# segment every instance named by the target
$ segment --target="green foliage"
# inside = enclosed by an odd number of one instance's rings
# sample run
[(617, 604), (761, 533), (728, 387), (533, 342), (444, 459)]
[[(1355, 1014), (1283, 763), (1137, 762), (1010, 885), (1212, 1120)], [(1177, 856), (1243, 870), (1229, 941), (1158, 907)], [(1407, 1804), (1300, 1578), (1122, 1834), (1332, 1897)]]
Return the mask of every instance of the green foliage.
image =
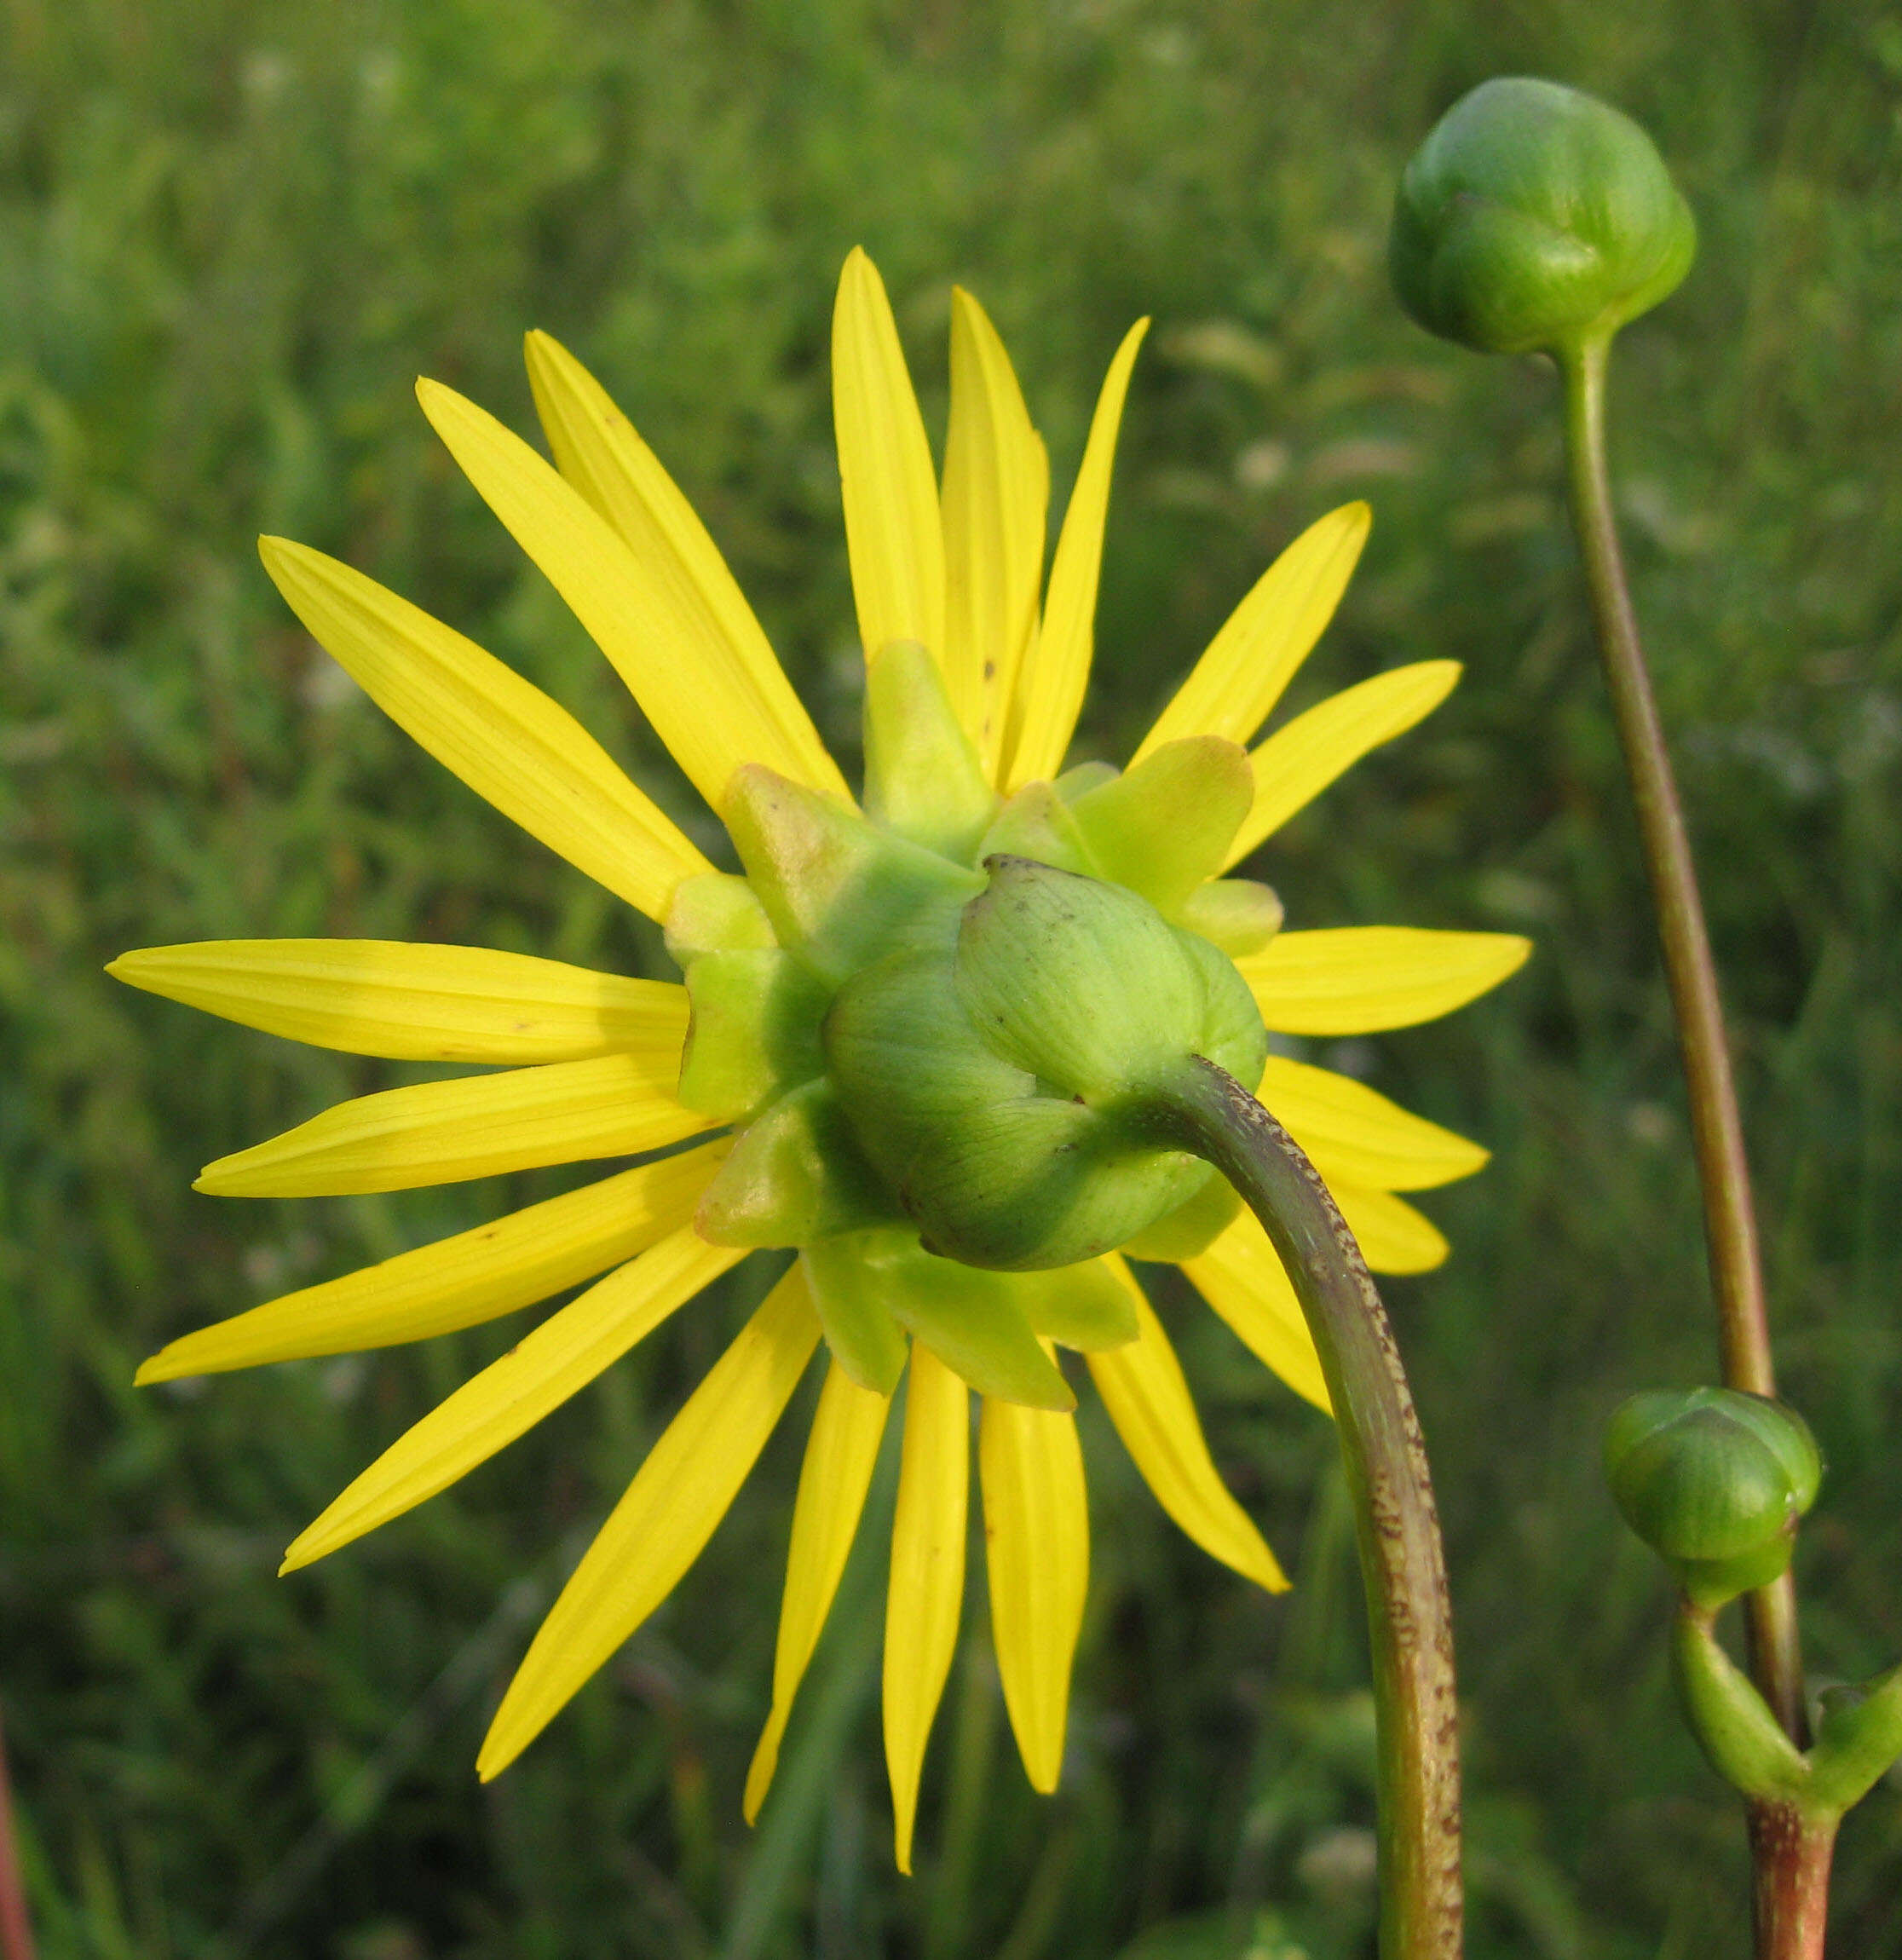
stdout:
[[(1451, 1547), (1467, 1709), (1476, 1960), (1506, 1953), (1607, 1960), (1740, 1947), (1744, 1859), (1731, 1796), (1698, 1761), (1669, 1702), (1666, 1585), (1599, 1483), (1596, 1438), (1617, 1401), (1642, 1383), (1697, 1381), (1710, 1368), (1699, 1228), (1671, 1035), (1574, 556), (1565, 536), (1551, 378), (1530, 363), (1478, 363), (1411, 327), (1392, 305), (1381, 242), (1401, 164), (1444, 107), (1489, 73), (1543, 73), (1590, 89), (1651, 130), (1699, 218), (1701, 264), (1670, 306), (1622, 336), (1612, 374), (1614, 471), (1735, 1017), (1785, 1386), (1832, 1465), (1798, 1553), (1813, 1670), (1859, 1680), (1893, 1660), (1902, 1617), (1902, 33), (1878, 2), (1182, 8), (1161, 0), (386, 0), (378, 6), (16, 1), (0, 49), (0, 1702), (19, 1784), (35, 1912), (54, 1960), (592, 1956), (1363, 1955), (1369, 1730), (1354, 1571), (1329, 1436), (1184, 1295), (1164, 1294), (1220, 1461), (1298, 1583), (1271, 1601), (1211, 1566), (1161, 1519), (1084, 1394), (1095, 1523), (1090, 1602), (1063, 1791), (1035, 1799), (1014, 1765), (988, 1657), (980, 1589), (926, 1779), (919, 1879), (895, 1878), (875, 1723), (876, 1518), (798, 1715), (756, 1836), (737, 1817), (769, 1670), (804, 1404), (676, 1600), (498, 1784), (479, 1790), (470, 1766), (490, 1706), (552, 1584), (753, 1296), (750, 1270), (458, 1490), (339, 1558), (280, 1582), (280, 1547), (407, 1421), (513, 1337), (507, 1327), (360, 1358), (133, 1393), (135, 1363), (167, 1337), (265, 1297), (493, 1215), (560, 1181), (291, 1204), (213, 1200), (188, 1188), (195, 1168), (401, 1069), (307, 1052), (112, 987), (103, 960), (127, 947), (214, 936), (345, 933), (486, 944), (664, 972), (659, 937), (480, 805), (354, 696), (278, 603), (251, 539), (283, 532), (339, 554), (429, 606), (559, 696), (702, 837), (714, 837), (604, 664), (461, 482), (414, 410), (418, 370), (530, 426), (521, 334), (540, 325), (600, 372), (705, 513), (829, 736), (856, 741), (853, 618), (831, 454), (826, 323), (846, 250), (879, 260), (940, 431), (948, 284), (983, 297), (1017, 355), (1062, 496), (1095, 388), (1127, 323), (1158, 321), (1138, 366), (1112, 500), (1092, 719), (1079, 752), (1121, 759), (1226, 612), (1283, 543), (1328, 504), (1364, 494), (1377, 522), (1361, 573), (1287, 712), (1337, 685), (1432, 654), (1467, 663), (1462, 688), (1417, 732), (1329, 792), (1249, 866), (1300, 925), (1392, 921), (1535, 932), (1534, 965), (1500, 995), (1438, 1029), (1315, 1046), (1497, 1151), (1481, 1177), (1428, 1199), (1456, 1247), (1443, 1272), (1389, 1288), (1428, 1433)], [(1902, 1955), (1895, 1794), (1882, 1788), (1847, 1821), (1838, 1860), (1836, 1940), (1858, 1954)]]

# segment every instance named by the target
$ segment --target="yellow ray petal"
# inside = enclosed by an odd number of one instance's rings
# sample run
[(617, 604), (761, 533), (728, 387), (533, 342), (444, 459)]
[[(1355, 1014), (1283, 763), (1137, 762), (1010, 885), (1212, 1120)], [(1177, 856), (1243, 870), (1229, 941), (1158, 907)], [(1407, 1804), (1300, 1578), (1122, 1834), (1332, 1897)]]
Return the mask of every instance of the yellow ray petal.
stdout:
[(287, 1039), (362, 1055), (467, 1063), (518, 1064), (584, 1058), (619, 1051), (643, 1050), (678, 1057), (686, 1032), (689, 1005), (683, 987), (589, 971), (545, 959), (475, 948), (371, 940), (283, 939), (217, 941), (141, 949), (120, 955), (106, 970), (126, 983)]
[(712, 1536), (774, 1428), (818, 1343), (820, 1327), (799, 1269), (795, 1265), (775, 1287), (661, 1436), (558, 1597), (503, 1698), (478, 1756), (478, 1773), (486, 1782), (504, 1769), (671, 1591)]
[(484, 649), (348, 566), (285, 539), (261, 539), (260, 556), (279, 590), (309, 631), (406, 732), (491, 804), (592, 879), (652, 918), (661, 919), (679, 880), (712, 869), (706, 859), (625, 775), (571, 715)]
[(850, 1549), (874, 1469), (890, 1398), (855, 1384), (834, 1360), (829, 1369), (805, 1453), (796, 1500), (775, 1661), (771, 1709), (749, 1768), (742, 1805), (747, 1823), (754, 1821), (772, 1780), (786, 1725), (804, 1673), (819, 1640)]
[(1231, 849), (1230, 865), (1244, 856), (1373, 748), (1411, 728), (1443, 701), (1460, 677), (1460, 663), (1438, 660), (1416, 663), (1375, 677), (1335, 695), (1288, 723), (1251, 752), (1256, 798)]
[(1139, 1333), (1135, 1342), (1085, 1356), (1098, 1392), (1130, 1456), (1165, 1512), (1203, 1550), (1270, 1592), (1285, 1591), (1289, 1582), (1255, 1526), (1222, 1481), (1211, 1457), (1179, 1362), (1158, 1318), (1121, 1259), (1112, 1255), (1110, 1262), (1136, 1299)]
[(1325, 1178), (1391, 1191), (1426, 1189), (1471, 1175), (1484, 1166), (1491, 1154), (1483, 1147), (1413, 1114), (1366, 1086), (1340, 1074), (1271, 1055), (1257, 1096), (1296, 1139)]
[[(798, 766), (774, 761), (780, 772), (846, 802), (850, 795), (721, 553), (687, 499), (594, 377), (551, 337), (536, 331), (527, 337), (527, 367), (539, 418), (561, 473), (625, 542), (642, 573), (651, 643), (640, 657), (643, 668), (660, 662), (670, 643), (680, 649), (674, 691), (691, 690), (702, 717), (734, 719), (729, 739), (738, 760), (772, 761), (766, 751), (744, 746), (748, 740), (775, 740)], [(645, 710), (672, 747), (666, 725), (637, 689)]]
[(712, 1247), (687, 1226), (676, 1231), (544, 1321), (499, 1360), (477, 1374), (410, 1429), (348, 1487), (287, 1549), (283, 1571), (310, 1564), (425, 1501), (505, 1446), (592, 1381), (685, 1302), (746, 1254), (739, 1249)]
[(417, 384), (422, 408), (478, 493), (553, 585), (617, 670), (671, 752), (710, 804), (718, 810), (734, 769), (746, 762), (759, 763), (824, 793), (850, 801), (843, 781), (775, 662), (761, 669), (727, 638), (719, 615), (695, 580), (690, 551), (663, 515), (654, 521), (652, 554), (637, 555), (591, 503), (527, 443), (486, 412), (441, 384), (424, 380)]
[(891, 1549), (883, 1668), (884, 1732), (894, 1806), (896, 1867), (908, 1876), (919, 1784), (926, 1742), (950, 1665), (961, 1607), (965, 1562), (969, 1467), (969, 1393), (962, 1380), (919, 1342), (913, 1341), (899, 1486)]
[(977, 301), (961, 289), (953, 289), (950, 408), (942, 497), (946, 575), (946, 625), (942, 666), (954, 711), (977, 745), (988, 777), (994, 781), (1004, 734), (1005, 710), (1035, 625), (1043, 564), (1048, 485), (1047, 462), (1002, 342)]
[(730, 1146), (723, 1139), (631, 1170), (326, 1283), (291, 1294), (175, 1340), (141, 1365), (135, 1380), (139, 1384), (415, 1340), (472, 1326), (546, 1298), (637, 1255), (690, 1219), (700, 1195)]
[(1082, 1620), (1088, 1577), (1088, 1521), (1083, 1465), (1073, 1415), (985, 1398), (981, 1418), (979, 1457), (994, 1640), (1006, 1703), (1029, 1781), (1042, 1794), (1055, 1791), (1062, 1766), (1073, 1657)]
[(1363, 501), (1340, 507), (1313, 524), (1282, 552), (1224, 625), (1132, 758), (1132, 764), (1168, 741), (1211, 733), (1244, 745), (1254, 737), (1334, 614), (1363, 549), (1371, 521), (1371, 509)]
[(1335, 1181), (1329, 1185), (1372, 1271), (1403, 1275), (1430, 1271), (1444, 1262), (1451, 1248), (1433, 1223), (1403, 1200), (1392, 1194)]
[(944, 645), (945, 561), (936, 481), (929, 445), (882, 279), (862, 249), (854, 248), (843, 267), (833, 315), (832, 349), (834, 420), (850, 570), (865, 657), (869, 660), (893, 638), (917, 639), (942, 660)]
[(543, 1166), (645, 1152), (712, 1127), (708, 1117), (683, 1109), (673, 1098), (679, 1061), (652, 1054), (620, 1054), (396, 1088), (343, 1103), (273, 1139), (205, 1166), (193, 1188), (217, 1196), (302, 1196), (412, 1189)]
[(1203, 1297), (1259, 1360), (1297, 1393), (1323, 1410), (1332, 1410), (1320, 1363), (1291, 1283), (1264, 1229), (1246, 1210), (1199, 1256), (1182, 1262), (1182, 1269)]
[(1408, 1026), (1437, 1018), (1471, 1001), (1517, 971), (1530, 953), (1531, 941), (1516, 935), (1389, 927), (1366, 927), (1282, 932), (1262, 951), (1236, 960), (1268, 1027), (1281, 1033), (1348, 1035)]
[(1145, 318), (1130, 330), (1112, 361), (1095, 411), (1083, 458), (1057, 545), (1041, 625), (1023, 660), (1009, 710), (1001, 785), (1012, 792), (1026, 782), (1055, 778), (1063, 760), (1086, 690), (1093, 648), (1093, 620), (1115, 442), (1133, 362), (1149, 323)]

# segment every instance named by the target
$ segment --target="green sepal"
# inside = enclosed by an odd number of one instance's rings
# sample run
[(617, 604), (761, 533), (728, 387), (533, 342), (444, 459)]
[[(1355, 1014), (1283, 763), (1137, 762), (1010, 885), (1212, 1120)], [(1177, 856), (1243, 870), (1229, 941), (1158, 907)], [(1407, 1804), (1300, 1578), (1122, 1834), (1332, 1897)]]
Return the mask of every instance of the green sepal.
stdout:
[(807, 1082), (770, 1105), (738, 1136), (733, 1150), (703, 1194), (694, 1221), (701, 1236), (715, 1244), (754, 1247), (802, 1247), (834, 1234), (893, 1221), (895, 1208), (859, 1150), (829, 1083)]
[(1035, 1090), (1035, 1076), (999, 1057), (981, 1040), (956, 994), (950, 958), (941, 954), (901, 953), (874, 963), (850, 978), (836, 995), (823, 1023), (822, 1037), (827, 1068), (867, 1150), (898, 1179), (920, 1144), (971, 1108), (1029, 1097)]
[(1148, 902), (1119, 885), (1007, 856), (986, 858), (990, 884), (965, 909), (958, 937), (955, 970), (958, 994), (989, 1046), (1066, 1095), (1100, 1098), (1129, 1088), (1180, 1058), (1202, 1052), (1206, 989), (1190, 937), (1171, 927)]
[(1069, 808), (1103, 874), (1134, 890), (1162, 911), (1170, 912), (1225, 867), (1230, 845), (1254, 804), (1254, 777), (1246, 752), (1240, 745), (1217, 735), (1202, 735), (1166, 743), (1114, 781), (1086, 791)]
[(1760, 1800), (1803, 1802), (1813, 1796), (1811, 1765), (1788, 1737), (1748, 1676), (1732, 1663), (1717, 1642), (1708, 1612), (1686, 1605), (1680, 1609), (1673, 1635), (1674, 1670), (1689, 1725), (1709, 1761), (1723, 1778), (1747, 1796)]
[(1084, 794), (1117, 779), (1121, 772), (1116, 765), (1105, 760), (1095, 759), (1079, 764), (1058, 775), (1051, 786), (1060, 801), (1067, 804), (1073, 804)]
[(1197, 1158), (1133, 1139), (1119, 1120), (1072, 1100), (1032, 1097), (973, 1109), (927, 1137), (896, 1179), (899, 1196), (927, 1248), (973, 1266), (1022, 1272), (1061, 1267), (1115, 1249), (1191, 1194), (1207, 1168)]
[(1181, 1205), (1132, 1238), (1121, 1248), (1127, 1256), (1143, 1260), (1174, 1263), (1199, 1256), (1234, 1221), (1241, 1208), (1241, 1198), (1219, 1173), (1211, 1169), (1201, 1187)]
[(1809, 1754), (1814, 1799), (1843, 1811), (1855, 1804), (1902, 1756), (1902, 1667), (1896, 1667), (1862, 1684), (1836, 1686), (1823, 1692), (1816, 1739)]
[(998, 806), (998, 797), (987, 781), (976, 748), (956, 719), (937, 661), (922, 643), (900, 639), (888, 643), (870, 662), (864, 699), (865, 806), (868, 817), (915, 843), (958, 862), (967, 862)]
[(780, 941), (835, 985), (873, 958), (896, 947), (951, 943), (961, 908), (983, 887), (983, 878), (757, 764), (735, 770), (721, 815)]
[(885, 1230), (846, 1233), (803, 1248), (799, 1257), (830, 1351), (847, 1375), (860, 1386), (887, 1397), (894, 1392), (904, 1366), (907, 1351), (905, 1333), (891, 1313), (887, 1288), (876, 1265), (867, 1256), (876, 1242), (893, 1236)]
[(1253, 879), (1216, 879), (1195, 889), (1170, 914), (1174, 923), (1208, 941), (1223, 953), (1236, 959), (1264, 949), (1280, 930), (1285, 916), (1282, 902), (1271, 887)]
[(716, 950), (758, 950), (777, 945), (770, 919), (746, 879), (728, 873), (712, 872), (684, 879), (675, 889), (663, 926), (666, 951), (683, 968), (700, 954)]
[(1795, 1549), (1795, 1532), (1791, 1528), (1750, 1550), (1729, 1558), (1704, 1560), (1681, 1559), (1666, 1559), (1684, 1594), (1702, 1610), (1715, 1611), (1743, 1594), (1774, 1582), (1789, 1568)]
[(1086, 877), (1101, 875), (1080, 827), (1056, 787), (1046, 781), (1027, 784), (1006, 803), (977, 845), (977, 860), (983, 863), (995, 856), (1019, 857)]
[(1129, 1288), (1099, 1260), (1088, 1260), (1042, 1271), (1012, 1274), (1010, 1277), (1017, 1298), (1032, 1330), (1040, 1336), (1081, 1352), (1104, 1352), (1137, 1340), (1140, 1330), (1136, 1304)]
[(1075, 1407), (1075, 1395), (1033, 1333), (1019, 1298), (1016, 1276), (982, 1271), (925, 1253), (908, 1232), (862, 1234), (856, 1244), (868, 1280), (895, 1317), (978, 1392), (1036, 1407), (1067, 1410)]
[(806, 968), (781, 948), (722, 950), (700, 954), (687, 965), (685, 978), (691, 1011), (677, 1092), (683, 1106), (722, 1120), (741, 1119), (776, 1093), (819, 1075), (824, 1068), (818, 1029), (829, 992)]

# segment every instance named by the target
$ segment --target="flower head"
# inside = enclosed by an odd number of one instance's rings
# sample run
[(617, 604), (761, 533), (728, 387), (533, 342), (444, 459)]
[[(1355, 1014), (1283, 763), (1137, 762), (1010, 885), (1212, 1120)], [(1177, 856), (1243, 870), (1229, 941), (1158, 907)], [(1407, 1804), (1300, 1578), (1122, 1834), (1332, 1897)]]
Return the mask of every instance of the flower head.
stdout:
[(1115, 439), (1142, 325), (1111, 363), (1046, 581), (1046, 462), (1000, 339), (973, 299), (954, 297), (950, 427), (938, 478), (879, 274), (858, 251), (846, 262), (833, 324), (835, 411), (848, 544), (867, 671), (865, 784), (855, 799), (694, 510), (595, 381), (545, 335), (529, 337), (528, 370), (554, 464), (452, 390), (422, 383), (422, 406), (476, 488), (573, 608), (730, 835), (740, 870), (718, 869), (556, 704), (464, 637), (344, 565), (282, 539), (263, 541), (266, 566), (308, 629), (424, 747), (523, 827), (663, 926), (683, 985), (468, 948), (367, 942), (223, 942), (127, 954), (111, 970), (131, 983), (291, 1038), (370, 1055), (504, 1065), (500, 1071), (364, 1096), (206, 1168), (200, 1190), (256, 1196), (390, 1190), (587, 1159), (638, 1158), (600, 1182), (182, 1337), (144, 1364), (145, 1381), (414, 1340), (473, 1325), (591, 1282), (385, 1451), (289, 1548), (286, 1571), (324, 1556), (441, 1490), (597, 1376), (721, 1273), (760, 1248), (791, 1248), (793, 1262), (654, 1446), (549, 1614), (501, 1703), (478, 1762), (485, 1778), (506, 1766), (669, 1593), (713, 1532), (821, 1342), (830, 1356), (798, 1489), (769, 1715), (745, 1794), (754, 1815), (855, 1535), (897, 1383), (908, 1380), (885, 1629), (884, 1721), (901, 1866), (907, 1869), (924, 1746), (949, 1667), (963, 1594), (973, 1390), (994, 1634), (1008, 1710), (1032, 1783), (1055, 1787), (1089, 1560), (1083, 1467), (1060, 1349), (1079, 1352), (1114, 1424), (1165, 1510), (1204, 1549), (1268, 1589), (1286, 1584), (1271, 1552), (1217, 1475), (1173, 1348), (1125, 1260), (1171, 1260), (1275, 1374), (1323, 1408), (1326, 1391), (1293, 1291), (1262, 1231), (1203, 1166), (1117, 1127), (1116, 1085), (1156, 1041), (1216, 1056), (1247, 1074), (1325, 1173), (1376, 1270), (1426, 1269), (1446, 1245), (1398, 1194), (1469, 1174), (1486, 1153), (1344, 1077), (1267, 1052), (1267, 1033), (1352, 1035), (1436, 1017), (1502, 979), (1527, 951), (1515, 937), (1382, 929), (1283, 932), (1273, 892), (1226, 872), (1363, 753), (1429, 712), (1457, 678), (1450, 662), (1406, 666), (1345, 691), (1247, 749), (1329, 620), (1366, 535), (1363, 505), (1323, 516), (1271, 566), (1205, 652), (1126, 768), (1063, 768), (1084, 693)]

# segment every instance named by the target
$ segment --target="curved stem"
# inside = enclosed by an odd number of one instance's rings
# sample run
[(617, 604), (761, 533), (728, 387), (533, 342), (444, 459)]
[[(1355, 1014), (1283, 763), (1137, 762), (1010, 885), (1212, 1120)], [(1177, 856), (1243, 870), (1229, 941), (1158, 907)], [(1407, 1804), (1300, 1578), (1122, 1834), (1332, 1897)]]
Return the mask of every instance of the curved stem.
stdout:
[[(1574, 514), (1614, 714), (1629, 774), (1680, 1044), (1719, 1323), (1722, 1377), (1727, 1386), (1772, 1397), (1776, 1391), (1747, 1162), (1717, 984), (1687, 833), (1628, 592), (1611, 507), (1604, 440), (1604, 382), (1610, 341), (1599, 338), (1561, 355), (1566, 395), (1565, 426)], [(1750, 1596), (1747, 1606), (1752, 1673), (1771, 1708), (1798, 1747), (1807, 1743), (1793, 1586), (1788, 1575)]]
[(1334, 1409), (1354, 1512), (1370, 1630), (1378, 1731), (1382, 1960), (1458, 1960), (1462, 1940), (1457, 1718), (1450, 1610), (1441, 1538), (1420, 1426), (1388, 1320), (1353, 1236), (1311, 1163), (1281, 1125), (1232, 1076), (1197, 1058), (1156, 1088), (1150, 1108), (1169, 1139), (1207, 1159), (1229, 1179), (1263, 1225), (1290, 1276), (1317, 1347)]

